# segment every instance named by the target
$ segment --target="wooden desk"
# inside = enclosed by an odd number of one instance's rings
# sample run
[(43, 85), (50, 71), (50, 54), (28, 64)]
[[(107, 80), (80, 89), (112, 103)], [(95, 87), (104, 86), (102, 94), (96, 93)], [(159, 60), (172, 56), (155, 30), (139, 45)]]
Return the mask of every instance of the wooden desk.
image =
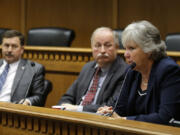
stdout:
[[(44, 65), (46, 69), (46, 78), (52, 81), (53, 85), (53, 89), (51, 93), (49, 94), (47, 98), (46, 107), (50, 107), (53, 105), (57, 104), (60, 98), (67, 90), (77, 77), (83, 66), (89, 61), (93, 60), (92, 54), (90, 48), (75, 48), (57, 47), (27, 46), (26, 45), (23, 57), (24, 58), (29, 59), (40, 63)], [(172, 57), (179, 65), (180, 63), (180, 52), (168, 52), (168, 55)], [(119, 50), (117, 54), (123, 56), (124, 52), (124, 50)], [(0, 58), (1, 56), (2, 55), (0, 50)]]
[(52, 135), (180, 135), (180, 128), (176, 128), (174, 127), (148, 123), (135, 121), (126, 120), (118, 119), (115, 120), (108, 117), (92, 114), (75, 112), (58, 110), (47, 108), (28, 106), (0, 102), (0, 135), (47, 135), (45, 134)]

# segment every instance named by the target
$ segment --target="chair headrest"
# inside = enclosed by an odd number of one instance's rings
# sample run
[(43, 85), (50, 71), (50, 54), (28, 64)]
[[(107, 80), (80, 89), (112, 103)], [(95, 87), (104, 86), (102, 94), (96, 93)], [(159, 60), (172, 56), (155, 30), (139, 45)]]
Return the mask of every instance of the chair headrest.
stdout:
[(170, 33), (172, 34), (168, 34), (166, 37), (165, 41), (167, 46), (167, 50), (170, 51), (180, 51), (180, 33)]
[(28, 35), (27, 44), (30, 45), (36, 45), (53, 46), (67, 46), (69, 47), (74, 39), (75, 38), (75, 34), (74, 30), (69, 29), (65, 28), (57, 28), (53, 27), (55, 28), (33, 28), (29, 30)]

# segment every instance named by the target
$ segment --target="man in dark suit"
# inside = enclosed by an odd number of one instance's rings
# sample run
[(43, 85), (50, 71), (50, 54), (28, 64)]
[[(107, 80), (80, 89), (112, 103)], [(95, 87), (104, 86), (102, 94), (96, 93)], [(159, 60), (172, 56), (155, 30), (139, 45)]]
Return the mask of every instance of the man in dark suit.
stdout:
[[(117, 55), (117, 51), (119, 47), (119, 43), (117, 34), (111, 29), (106, 27), (102, 27), (97, 29), (93, 32), (91, 39), (91, 45), (93, 56), (95, 60), (86, 64), (83, 68), (80, 74), (77, 79), (68, 90), (61, 98), (59, 102), (59, 105), (63, 106), (68, 110), (77, 111), (81, 111), (96, 112), (99, 107), (102, 106), (110, 104), (113, 102), (113, 98), (116, 97), (121, 87), (124, 77), (123, 75), (127, 66), (123, 59), (118, 56)], [(90, 93), (93, 85), (94, 87), (95, 74), (96, 70), (99, 66), (101, 69), (101, 71), (99, 75), (98, 84), (96, 91)]]
[[(3, 59), (0, 59), (0, 101), (18, 103), (26, 105), (30, 105), (41, 106), (44, 104), (43, 94), (44, 88), (44, 67), (38, 63), (27, 60), (21, 58), (24, 51), (24, 36), (19, 32), (15, 30), (8, 30), (3, 34), (2, 39), (2, 53)], [(7, 66), (8, 68), (7, 73), (5, 79), (2, 77), (4, 73), (4, 71)], [(2, 80), (4, 80), (3, 82), (2, 84)]]

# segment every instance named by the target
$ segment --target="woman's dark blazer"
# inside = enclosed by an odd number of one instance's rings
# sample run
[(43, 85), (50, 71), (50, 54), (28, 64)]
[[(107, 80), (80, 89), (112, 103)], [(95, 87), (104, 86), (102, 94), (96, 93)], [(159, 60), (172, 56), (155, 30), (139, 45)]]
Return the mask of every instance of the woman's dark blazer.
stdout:
[(152, 67), (148, 84), (147, 93), (145, 101), (145, 113), (143, 114), (139, 114), (135, 112), (135, 108), (137, 89), (138, 82), (141, 80), (141, 76), (139, 72), (132, 70), (130, 70), (128, 74), (121, 94), (116, 108), (115, 111), (121, 116), (126, 116), (127, 118), (128, 119), (148, 122), (164, 124), (170, 124), (170, 123), (173, 119), (180, 120), (180, 66), (175, 63), (171, 58), (167, 57), (165, 57), (159, 61), (155, 62)]

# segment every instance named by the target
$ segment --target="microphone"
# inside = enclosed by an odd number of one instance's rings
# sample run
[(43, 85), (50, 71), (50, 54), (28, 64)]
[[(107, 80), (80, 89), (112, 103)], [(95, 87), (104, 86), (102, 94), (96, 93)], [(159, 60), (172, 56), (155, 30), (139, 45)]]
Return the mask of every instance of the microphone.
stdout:
[(113, 110), (111, 113), (107, 113), (103, 115), (106, 116), (107, 116), (111, 117), (115, 110), (117, 106), (117, 104), (119, 100), (122, 90), (124, 86), (124, 84), (126, 80), (128, 74), (130, 70), (130, 69), (134, 69), (136, 65), (136, 64), (134, 61), (128, 68), (127, 73), (126, 71), (125, 77), (122, 84), (119, 92), (118, 97), (115, 103), (115, 107), (114, 105)]
[(31, 62), (31, 66), (34, 67), (35, 65), (35, 63), (33, 62)]

